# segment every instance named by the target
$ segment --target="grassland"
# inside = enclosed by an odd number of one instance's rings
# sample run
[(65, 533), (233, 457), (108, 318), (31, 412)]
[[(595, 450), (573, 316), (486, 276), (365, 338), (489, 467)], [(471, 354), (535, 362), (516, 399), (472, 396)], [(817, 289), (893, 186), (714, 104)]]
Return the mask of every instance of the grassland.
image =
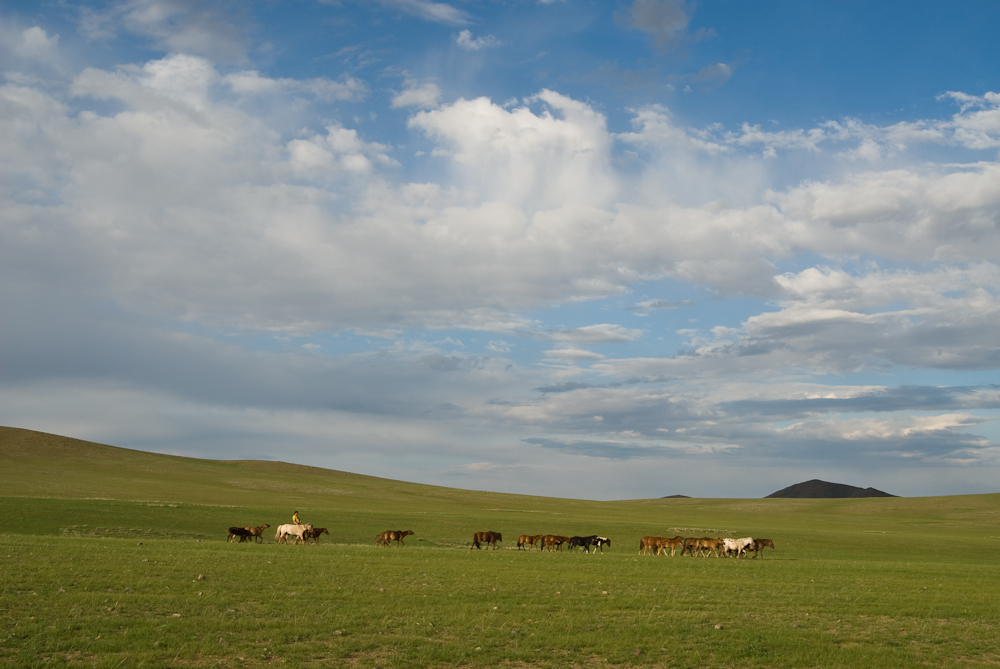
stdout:
[[(26, 431), (0, 427), (0, 509), (6, 522), (0, 538), (0, 664), (7, 666), (194, 667), (227, 666), (348, 667), (499, 666), (829, 667), (994, 666), (1000, 663), (1000, 564), (1000, 495), (836, 500), (677, 499), (595, 502), (460, 491), (278, 463), (205, 461), (142, 453)], [(644, 533), (773, 537), (778, 549), (757, 560), (638, 556), (637, 541)], [(319, 546), (227, 544), (227, 526), (286, 522), (293, 510), (331, 532)], [(518, 533), (605, 534), (614, 542), (604, 555), (514, 551)], [(502, 551), (469, 551), (473, 530), (500, 530), (506, 539)], [(415, 530), (403, 548), (375, 548), (373, 535), (387, 528)]]

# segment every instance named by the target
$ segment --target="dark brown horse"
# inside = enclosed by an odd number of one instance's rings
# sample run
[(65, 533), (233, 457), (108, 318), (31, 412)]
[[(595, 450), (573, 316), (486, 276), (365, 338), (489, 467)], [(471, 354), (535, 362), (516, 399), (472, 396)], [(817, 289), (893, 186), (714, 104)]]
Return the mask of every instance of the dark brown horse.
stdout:
[(319, 542), (319, 537), (321, 534), (325, 534), (329, 535), (327, 528), (315, 528), (304, 531), (302, 539), (308, 544), (309, 540), (313, 540), (317, 545)]
[(754, 550), (754, 559), (756, 559), (758, 552), (763, 560), (763, 551), (764, 547), (769, 547), (773, 549), (775, 548), (773, 541), (769, 539), (762, 539), (754, 538), (753, 545), (749, 550)]
[(485, 543), (492, 546), (494, 550), (497, 549), (497, 542), (502, 541), (502, 533), (488, 531), (486, 532), (477, 532), (474, 534), (473, 543), (470, 549), (474, 548), (481, 549), (481, 544)]
[(229, 527), (229, 536), (228, 538), (229, 542), (233, 542), (236, 537), (240, 537), (239, 542), (241, 543), (246, 541), (253, 536), (251, 533), (251, 528), (239, 527)]

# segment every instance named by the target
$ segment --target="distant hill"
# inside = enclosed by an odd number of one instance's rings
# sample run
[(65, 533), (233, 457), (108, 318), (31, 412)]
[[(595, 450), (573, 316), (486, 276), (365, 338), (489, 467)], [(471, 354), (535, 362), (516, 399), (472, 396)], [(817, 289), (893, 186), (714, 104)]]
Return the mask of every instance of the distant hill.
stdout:
[(686, 495), (679, 494), (675, 494), (673, 495), (665, 496), (660, 499), (689, 499), (690, 497)]
[(880, 497), (896, 497), (896, 496), (871, 487), (862, 488), (845, 484), (833, 483), (814, 479), (806, 482), (795, 484), (766, 496), (766, 498), (857, 498)]

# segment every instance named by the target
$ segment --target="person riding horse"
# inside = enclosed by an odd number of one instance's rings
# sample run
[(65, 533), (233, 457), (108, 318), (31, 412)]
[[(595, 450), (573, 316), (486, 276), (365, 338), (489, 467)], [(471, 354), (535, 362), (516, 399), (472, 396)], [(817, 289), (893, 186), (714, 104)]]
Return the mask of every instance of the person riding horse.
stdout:
[(298, 515), (298, 511), (294, 511), (293, 514), (292, 519), (294, 524), (298, 525), (302, 525)]

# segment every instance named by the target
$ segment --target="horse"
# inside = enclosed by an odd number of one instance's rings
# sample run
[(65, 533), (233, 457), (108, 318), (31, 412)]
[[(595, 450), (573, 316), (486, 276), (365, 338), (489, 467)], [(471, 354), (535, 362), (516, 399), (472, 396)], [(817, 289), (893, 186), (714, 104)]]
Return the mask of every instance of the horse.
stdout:
[(313, 528), (311, 524), (285, 524), (278, 526), (276, 532), (276, 543), (287, 543), (288, 536), (296, 536), (295, 543), (304, 542), (303, 537), (304, 532)]
[(240, 537), (239, 542), (242, 543), (252, 536), (251, 532), (251, 528), (235, 527), (230, 527), (229, 532), (228, 541), (233, 542), (236, 537)]
[(541, 549), (550, 548), (555, 545), (556, 550), (561, 550), (562, 544), (567, 543), (572, 539), (569, 537), (558, 535), (544, 535), (541, 540)]
[(690, 537), (685, 539), (682, 547), (681, 556), (687, 553), (692, 556), (700, 554), (701, 547), (700, 542), (711, 539), (705, 538)]
[(724, 546), (722, 539), (716, 538), (700, 538), (696, 549), (697, 553), (704, 549), (705, 553), (704, 557), (709, 557), (714, 551), (717, 558), (720, 557)]
[(403, 545), (403, 539), (407, 536), (415, 534), (412, 530), (400, 531), (393, 531), (389, 530), (382, 533), (377, 536), (375, 541), (375, 545), (379, 545), (386, 546), (390, 545), (393, 540), (397, 541), (397, 546)]
[(773, 541), (769, 539), (753, 539), (753, 546), (748, 550), (753, 550), (755, 554), (753, 559), (756, 559), (758, 551), (763, 560), (763, 548), (768, 547), (775, 548)]
[(534, 547), (536, 542), (545, 535), (521, 535), (518, 540), (518, 544), (517, 545), (518, 549), (528, 546)]
[(263, 543), (263, 535), (262, 537), (263, 530), (270, 527), (270, 525), (266, 523), (256, 527), (250, 527), (246, 528), (254, 539), (256, 543)]
[(656, 553), (660, 555), (664, 554), (669, 547), (671, 557), (674, 557), (676, 549), (679, 546), (683, 548), (685, 538), (676, 535), (674, 538), (656, 537)]
[(492, 546), (494, 550), (498, 549), (496, 543), (502, 541), (502, 534), (498, 532), (487, 531), (485, 532), (478, 532), (474, 533), (473, 543), (470, 549), (474, 548), (481, 549), (481, 544), (485, 543)]
[(712, 552), (716, 552), (717, 558), (721, 552), (723, 544), (721, 539), (705, 537), (701, 538), (688, 538), (684, 540), (681, 556), (686, 552), (693, 557), (700, 554), (703, 549), (705, 552), (705, 557), (708, 557)]
[(640, 539), (639, 546), (639, 554), (647, 553), (651, 549), (653, 549), (655, 555), (657, 551), (657, 540), (662, 537), (649, 536), (645, 536)]
[(321, 534), (325, 534), (329, 535), (327, 528), (314, 528), (303, 532), (302, 539), (307, 543), (311, 540), (314, 540), (317, 545), (319, 542), (319, 538)]
[(752, 537), (744, 537), (746, 538), (735, 539), (723, 538), (723, 549), (727, 556), (735, 552), (736, 558), (745, 557), (747, 550), (752, 548), (754, 541)]

